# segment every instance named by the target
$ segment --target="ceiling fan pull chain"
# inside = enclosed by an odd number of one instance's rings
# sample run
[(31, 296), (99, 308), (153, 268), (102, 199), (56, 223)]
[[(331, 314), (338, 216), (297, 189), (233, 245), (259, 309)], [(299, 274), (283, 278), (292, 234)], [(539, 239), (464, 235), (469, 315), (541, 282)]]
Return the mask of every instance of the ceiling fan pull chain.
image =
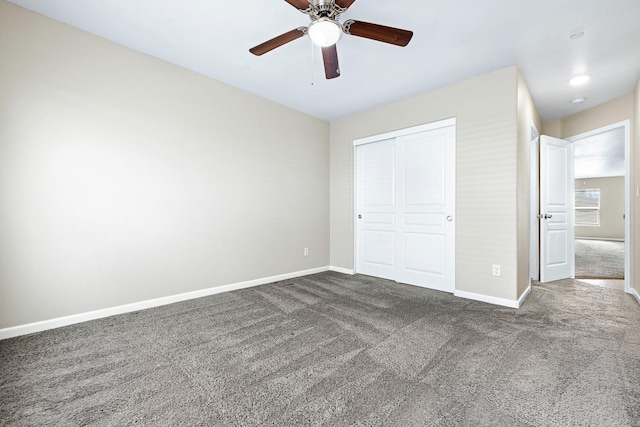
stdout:
[(310, 43), (311, 51), (310, 71), (311, 77), (311, 86), (313, 86), (315, 85), (314, 76), (314, 45)]

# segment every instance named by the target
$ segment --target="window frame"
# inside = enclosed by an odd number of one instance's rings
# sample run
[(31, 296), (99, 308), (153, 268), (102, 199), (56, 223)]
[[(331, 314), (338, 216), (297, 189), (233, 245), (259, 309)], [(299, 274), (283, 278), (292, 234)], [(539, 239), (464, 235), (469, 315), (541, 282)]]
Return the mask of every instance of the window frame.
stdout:
[[(600, 219), (601, 199), (602, 194), (600, 188), (581, 188), (579, 189), (574, 189), (574, 212), (575, 226), (586, 227), (600, 227), (601, 223)], [(597, 206), (593, 206), (581, 207), (577, 206), (577, 196), (576, 198), (578, 192), (586, 193), (587, 192), (597, 192), (598, 195), (597, 200)], [(580, 211), (596, 211), (596, 223), (579, 223), (577, 212)]]

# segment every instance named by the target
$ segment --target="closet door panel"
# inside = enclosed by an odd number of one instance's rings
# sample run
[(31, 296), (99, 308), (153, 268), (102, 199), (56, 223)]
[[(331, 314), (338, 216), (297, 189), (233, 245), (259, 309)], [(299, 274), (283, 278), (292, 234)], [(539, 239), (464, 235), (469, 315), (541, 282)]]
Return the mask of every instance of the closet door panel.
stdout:
[(396, 180), (395, 139), (357, 146), (356, 154), (358, 175), (357, 180), (357, 209), (358, 214), (357, 229), (357, 249), (356, 270), (360, 273), (395, 280), (396, 258)]
[(397, 206), (396, 249), (396, 281), (447, 291), (453, 291), (453, 254), (448, 251), (452, 225), (446, 218), (452, 218), (453, 208), (447, 204), (453, 198), (448, 194), (447, 182), (451, 178), (452, 159), (448, 157), (449, 153), (448, 147), (453, 141), (447, 129), (439, 129), (396, 138), (396, 156), (397, 185), (396, 202)]

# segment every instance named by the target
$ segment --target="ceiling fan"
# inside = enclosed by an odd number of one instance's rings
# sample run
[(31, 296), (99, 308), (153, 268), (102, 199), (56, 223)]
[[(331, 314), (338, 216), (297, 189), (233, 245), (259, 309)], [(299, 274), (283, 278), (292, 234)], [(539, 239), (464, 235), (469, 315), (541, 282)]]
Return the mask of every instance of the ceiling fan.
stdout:
[(311, 23), (306, 27), (300, 27), (280, 35), (250, 49), (251, 54), (260, 56), (274, 49), (308, 34), (314, 43), (322, 48), (322, 52), (326, 78), (331, 79), (340, 76), (336, 44), (343, 33), (404, 47), (408, 44), (414, 33), (410, 31), (351, 19), (345, 21), (341, 24), (338, 20), (340, 15), (346, 11), (356, 0), (284, 0), (288, 3), (310, 17)]

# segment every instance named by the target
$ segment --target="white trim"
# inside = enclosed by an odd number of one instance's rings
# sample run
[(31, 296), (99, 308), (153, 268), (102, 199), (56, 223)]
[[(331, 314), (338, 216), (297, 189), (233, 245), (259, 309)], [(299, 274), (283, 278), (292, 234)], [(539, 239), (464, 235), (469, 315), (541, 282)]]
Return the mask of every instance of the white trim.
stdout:
[[(631, 292), (632, 275), (631, 264), (634, 255), (631, 248), (631, 241), (633, 238), (631, 231), (631, 165), (630, 121), (626, 120), (624, 123), (625, 133), (625, 271), (625, 289), (627, 292)], [(638, 295), (636, 291), (636, 296)]]
[[(503, 306), (511, 308), (519, 308), (520, 300), (511, 300), (502, 298), (494, 297), (486, 295), (457, 290), (454, 291), (454, 296), (472, 300), (479, 301), (496, 305)], [(527, 292), (522, 296), (526, 296), (529, 293)]]
[(529, 248), (530, 252), (529, 257), (529, 282), (540, 279), (540, 248), (539, 244), (540, 234), (540, 221), (538, 218), (540, 211), (539, 201), (540, 185), (539, 167), (540, 163), (540, 134), (533, 121), (530, 121), (530, 133), (529, 152), (530, 156), (529, 163), (529, 185), (530, 189), (529, 212), (530, 216), (529, 223)]
[(380, 134), (375, 135), (354, 140), (352, 145), (356, 146), (370, 143), (417, 133), (456, 125), (456, 117), (453, 118), (445, 119), (425, 124)]
[(353, 259), (354, 273), (357, 273), (358, 264), (357, 261), (358, 252), (357, 248), (358, 242), (358, 230), (357, 207), (357, 200), (358, 184), (357, 180), (358, 174), (358, 169), (357, 164), (358, 162), (357, 147), (354, 140), (354, 145), (352, 153), (353, 161), (353, 167), (352, 188), (353, 192), (352, 197), (352, 206), (351, 204), (353, 225), (352, 234), (353, 238), (352, 243), (352, 255)]
[(623, 242), (626, 240), (624, 239), (614, 238), (610, 238), (590, 237), (581, 237), (575, 236), (575, 239), (578, 240), (591, 240), (610, 241)]
[(534, 140), (538, 138), (539, 138), (540, 134), (535, 123), (531, 120), (529, 121), (530, 125), (530, 130), (534, 131), (530, 134), (530, 141)]
[(636, 299), (639, 304), (640, 302), (640, 294), (634, 288), (630, 288), (629, 291), (630, 294)]
[(585, 138), (612, 130), (622, 127), (628, 127), (630, 120), (625, 120), (616, 123), (585, 132), (565, 138), (562, 138), (572, 142), (574, 142), (578, 140), (585, 139)]
[(532, 286), (530, 282), (529, 285), (527, 288), (520, 297), (517, 302), (518, 305), (517, 308), (520, 308), (530, 293), (532, 289)]
[(567, 216), (570, 222), (568, 231), (569, 233), (569, 260), (571, 265), (569, 278), (575, 278), (575, 200), (575, 144), (571, 143), (569, 145), (570, 160), (569, 169), (569, 196), (568, 200), (569, 204), (569, 211), (567, 212)]
[(308, 275), (329, 271), (330, 267), (326, 266), (317, 268), (284, 274), (210, 288), (138, 302), (57, 318), (6, 328), (0, 330), (0, 340), (52, 329), (102, 318), (174, 303), (222, 293), (256, 286)]
[(340, 267), (334, 266), (330, 266), (329, 269), (329, 271), (338, 272), (344, 274), (350, 275), (354, 275), (355, 274), (355, 270), (353, 269), (348, 269)]
[(625, 202), (625, 256), (624, 279), (624, 284), (625, 292), (633, 294), (631, 286), (633, 280), (631, 268), (631, 264), (634, 254), (631, 248), (631, 240), (633, 237), (631, 233), (631, 217), (630, 213), (631, 199), (631, 190), (630, 183), (631, 179), (630, 172), (631, 153), (630, 132), (630, 120), (625, 120), (613, 124), (596, 129), (566, 138), (569, 141), (573, 142), (611, 130), (623, 127), (625, 131), (625, 188), (624, 192)]

